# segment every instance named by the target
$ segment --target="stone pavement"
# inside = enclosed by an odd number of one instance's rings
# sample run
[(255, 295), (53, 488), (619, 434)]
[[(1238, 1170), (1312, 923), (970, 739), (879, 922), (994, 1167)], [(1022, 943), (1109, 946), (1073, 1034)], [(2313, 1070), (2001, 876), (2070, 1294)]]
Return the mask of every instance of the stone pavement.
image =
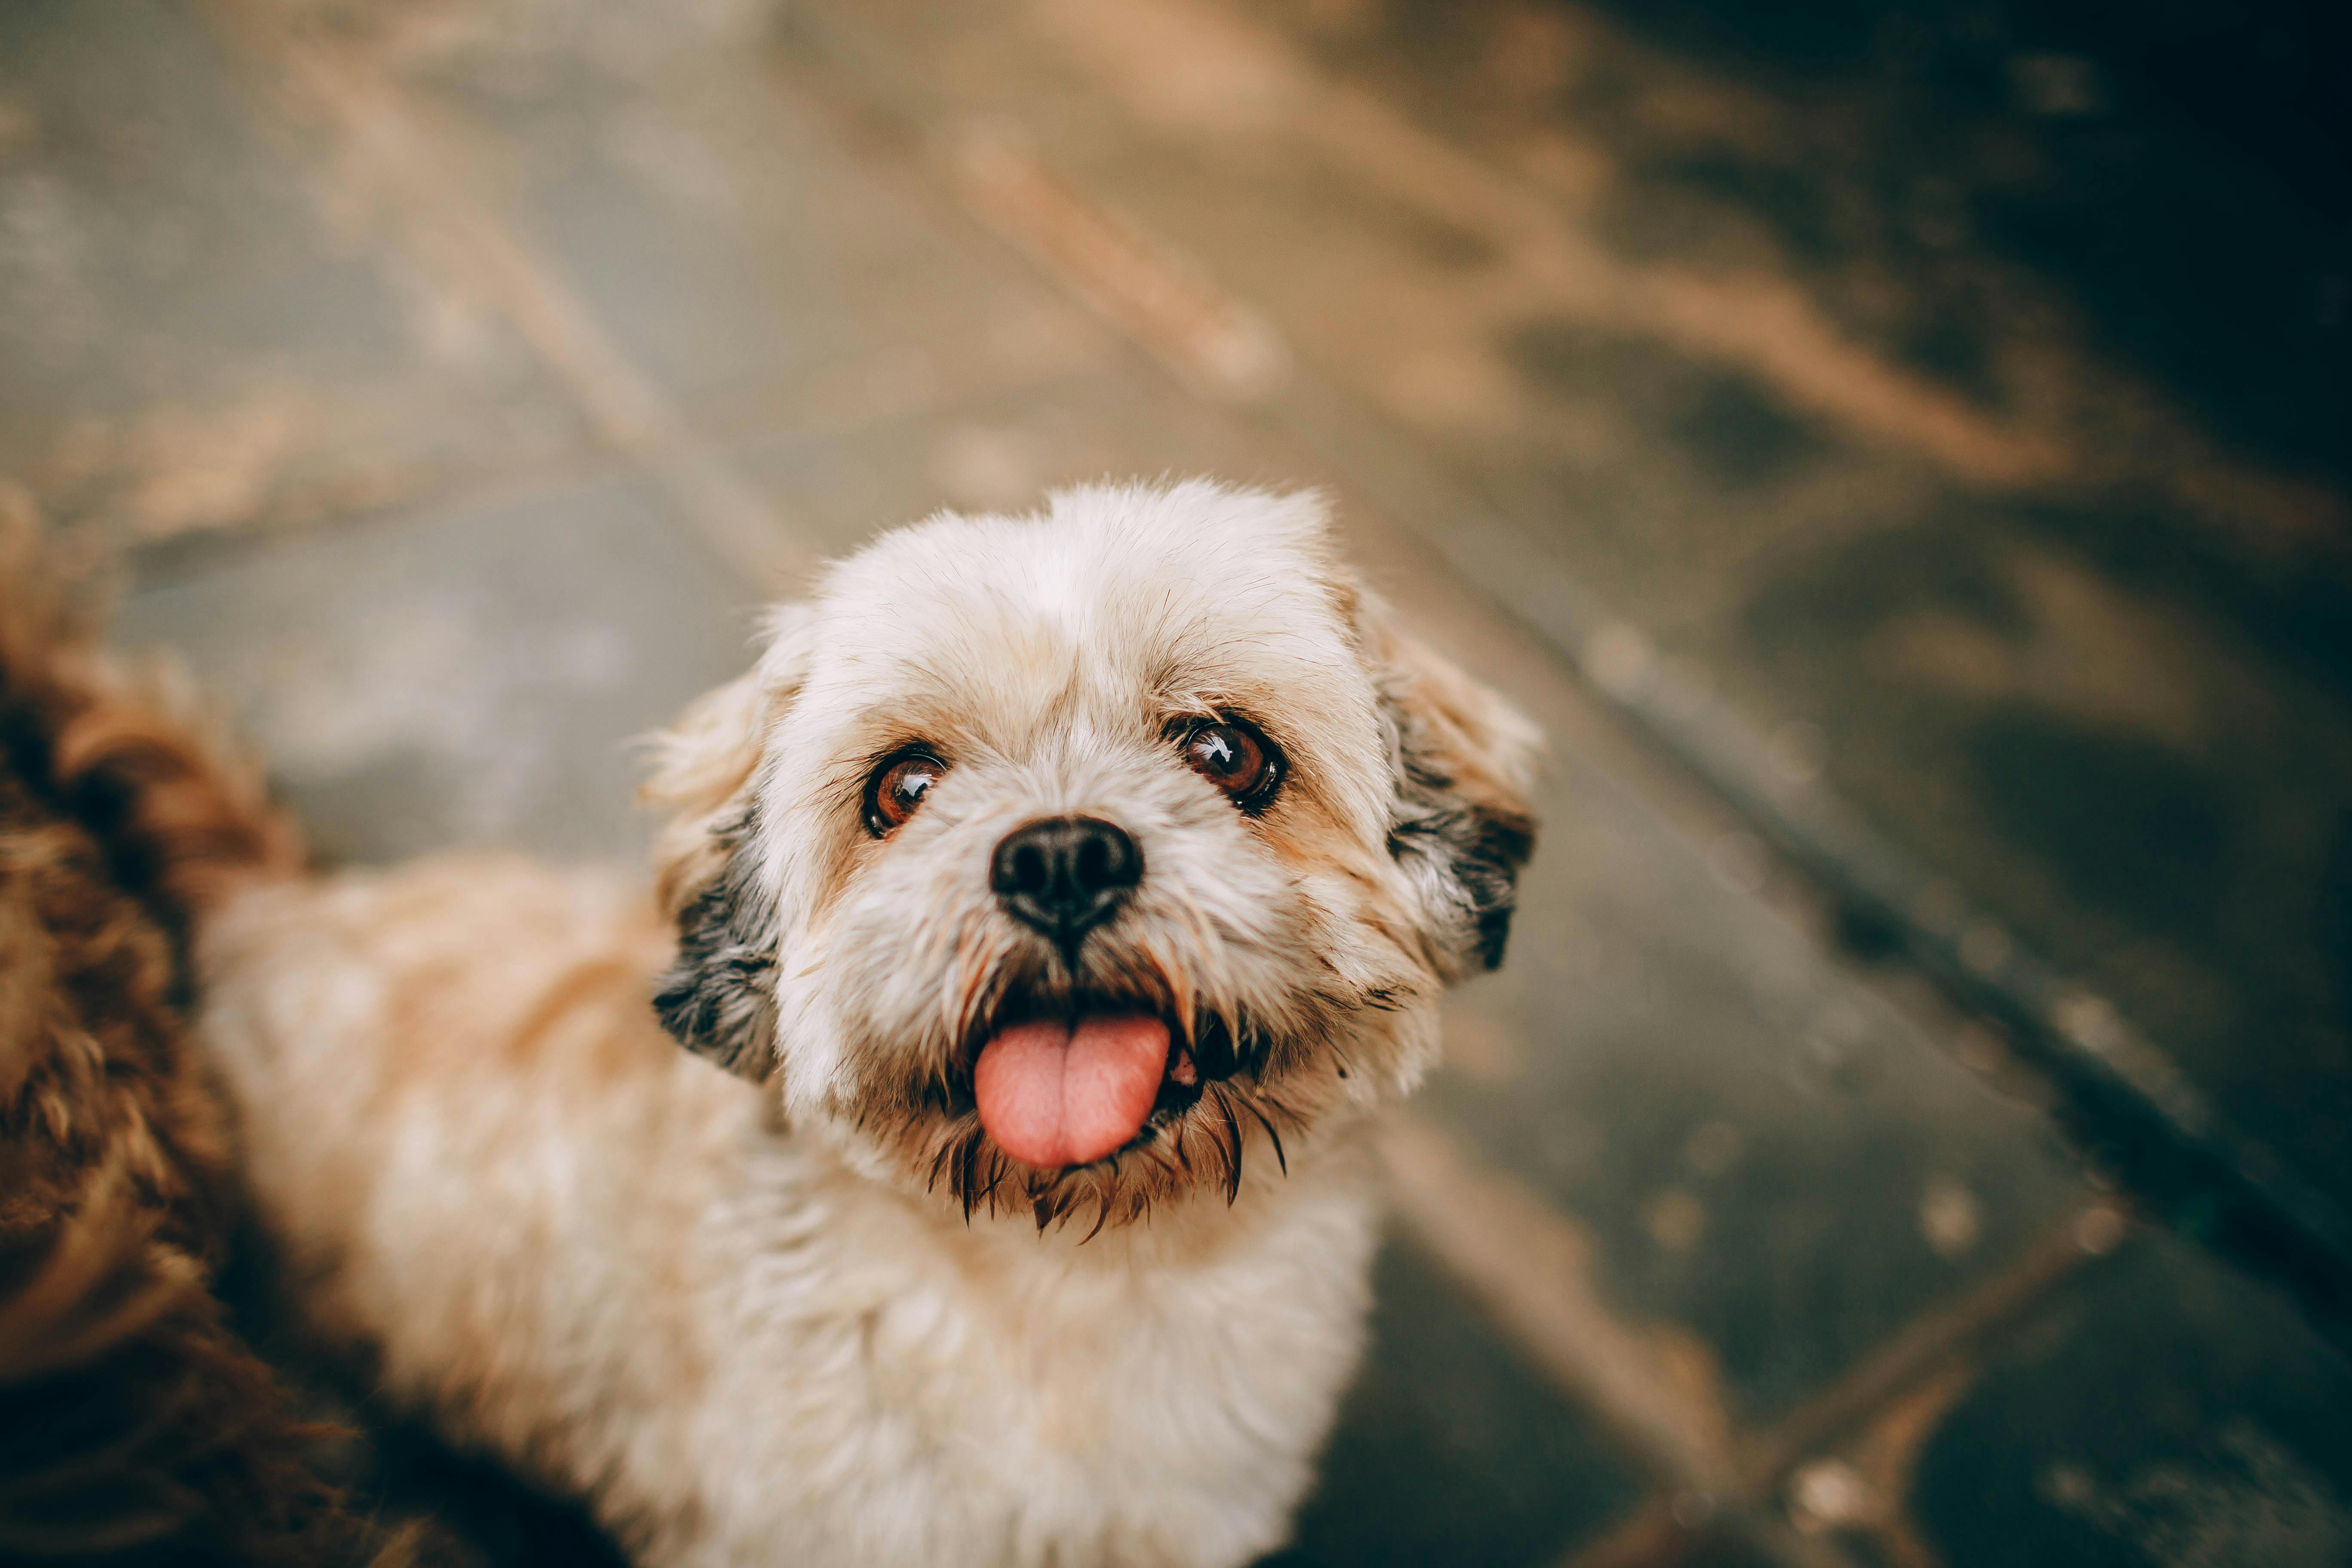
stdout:
[[(1511, 963), (1453, 1007), (1449, 1068), (1391, 1142), (1398, 1199), (1371, 1352), (1285, 1563), (2328, 1564), (2352, 1559), (2352, 1365), (2289, 1300), (2137, 1213), (2056, 1131), (2067, 1084), (1916, 970), (1853, 955), (1853, 910), (1751, 805), (1843, 798), (1919, 863), (1964, 971), (1991, 984), (2039, 957), (2118, 1007), (2315, 1188), (2342, 1193), (2340, 1015), (2308, 916), (2347, 780), (2336, 689), (2117, 560), (2112, 493), (2199, 548), (2322, 550), (2342, 492), (2286, 457), (2245, 455), (2187, 400), (2105, 353), (2029, 268), (1958, 226), (1977, 164), (1948, 159), (1952, 192), (1905, 191), (1898, 244), (1850, 129), (1901, 117), (1845, 87), (1793, 96), (1592, 10), (1045, 0), (986, 9), (907, 0), (447, 0), (394, 10), (328, 0), (24, 0), (0, 13), (0, 467), (54, 519), (128, 548), (122, 641), (171, 646), (238, 707), (327, 854), (366, 862), (463, 841), (586, 858), (635, 854), (627, 742), (740, 664), (751, 612), (824, 555), (940, 505), (1017, 506), (1056, 480), (1165, 470), (1328, 487), (1373, 579), (1546, 725), (1554, 753)], [(577, 1560), (577, 1524), (395, 1433), (378, 1468), (395, 1497), (446, 1502), (499, 1563)], [(1751, 800), (1702, 763), (1747, 735), (1766, 783)], [(2292, 1017), (2277, 1053), (2235, 1060), (2249, 1019)], [(1797, 244), (1785, 208), (1811, 203), (1834, 232)]]

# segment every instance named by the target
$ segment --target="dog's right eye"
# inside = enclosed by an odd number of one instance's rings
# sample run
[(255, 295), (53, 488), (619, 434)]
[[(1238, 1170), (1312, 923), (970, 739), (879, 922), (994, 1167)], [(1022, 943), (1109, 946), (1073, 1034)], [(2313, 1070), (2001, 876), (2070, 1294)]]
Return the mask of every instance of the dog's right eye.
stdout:
[(1281, 754), (1253, 728), (1234, 720), (1207, 723), (1192, 731), (1185, 742), (1185, 761), (1247, 811), (1254, 813), (1264, 806), (1281, 780)]
[(945, 764), (927, 753), (903, 755), (880, 766), (868, 783), (866, 819), (870, 831), (877, 837), (884, 837), (911, 817), (945, 769)]

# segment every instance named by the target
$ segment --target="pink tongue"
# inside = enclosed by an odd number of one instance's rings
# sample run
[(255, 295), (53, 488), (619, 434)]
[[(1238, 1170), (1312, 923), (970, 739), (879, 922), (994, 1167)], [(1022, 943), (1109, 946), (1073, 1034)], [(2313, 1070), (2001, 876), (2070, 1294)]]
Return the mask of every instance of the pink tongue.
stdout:
[(975, 1065), (975, 1096), (982, 1126), (1003, 1151), (1029, 1165), (1048, 1168), (1087, 1163), (1109, 1154), (1134, 1138), (1152, 1109), (1165, 1070), (1170, 1037), (1166, 1025), (1154, 1017), (1088, 1016), (1071, 1025), (1059, 1021), (1033, 1022), (1007, 1027), (983, 1045)]

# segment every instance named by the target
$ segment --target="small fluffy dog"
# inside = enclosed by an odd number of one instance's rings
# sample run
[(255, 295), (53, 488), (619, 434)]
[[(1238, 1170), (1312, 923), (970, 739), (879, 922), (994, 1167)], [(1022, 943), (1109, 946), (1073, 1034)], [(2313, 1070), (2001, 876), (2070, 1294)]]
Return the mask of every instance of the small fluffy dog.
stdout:
[(446, 860), (249, 894), (206, 932), (207, 1036), (239, 1107), (252, 1178), (316, 1323), (372, 1352), (391, 1394), (592, 1505), (646, 1563), (1237, 1565), (1280, 1543), (1360, 1346), (1377, 1215), (1371, 1114), (1409, 1092), (1435, 1059), (1440, 989), (1499, 960), (1533, 826), (1525, 795), (1537, 735), (1496, 696), (1402, 634), (1334, 559), (1320, 501), (1195, 484), (1063, 491), (1036, 518), (942, 518), (885, 536), (830, 570), (812, 601), (776, 611), (757, 668), (700, 700), (662, 741), (650, 797), (674, 814), (658, 847), (661, 916), (625, 889), (509, 861)]

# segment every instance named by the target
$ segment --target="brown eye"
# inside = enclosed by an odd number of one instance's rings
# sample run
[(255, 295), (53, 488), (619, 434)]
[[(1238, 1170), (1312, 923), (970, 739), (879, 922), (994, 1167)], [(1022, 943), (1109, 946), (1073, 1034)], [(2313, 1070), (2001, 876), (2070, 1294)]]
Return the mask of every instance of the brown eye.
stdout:
[(927, 754), (918, 753), (899, 757), (878, 769), (867, 786), (866, 825), (877, 838), (886, 835), (912, 816), (945, 769), (945, 764)]
[(1269, 797), (1279, 777), (1278, 757), (1270, 745), (1250, 729), (1237, 722), (1223, 721), (1205, 724), (1191, 732), (1184, 745), (1187, 763), (1248, 810), (1262, 806)]

